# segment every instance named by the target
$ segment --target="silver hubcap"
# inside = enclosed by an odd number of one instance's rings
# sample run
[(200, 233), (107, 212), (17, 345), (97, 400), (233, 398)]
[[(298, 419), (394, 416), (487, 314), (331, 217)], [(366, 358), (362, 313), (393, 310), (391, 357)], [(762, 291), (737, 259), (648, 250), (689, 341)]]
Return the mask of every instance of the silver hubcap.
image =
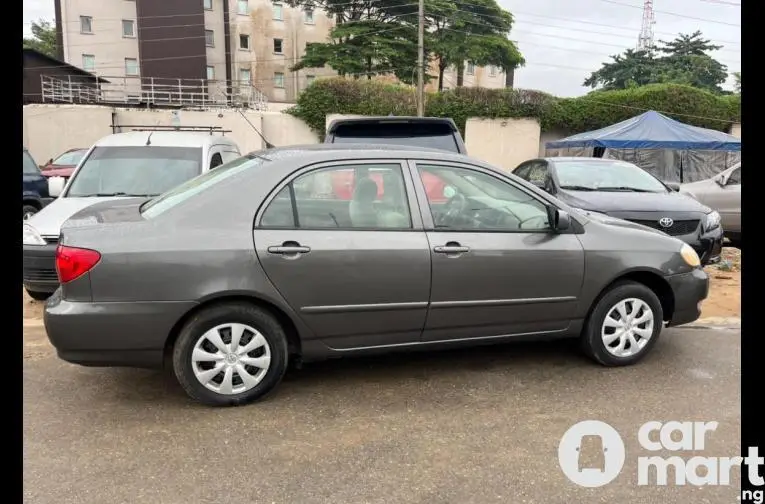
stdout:
[(270, 367), (271, 356), (270, 347), (261, 333), (248, 325), (236, 323), (218, 325), (204, 333), (195, 344), (191, 357), (194, 374), (200, 383), (208, 389), (219, 394), (230, 395), (243, 393), (251, 389), (261, 382)]
[(603, 343), (608, 352), (617, 357), (628, 357), (633, 356), (641, 352), (652, 336), (654, 325), (654, 315), (649, 305), (645, 302), (636, 298), (630, 298), (621, 301), (611, 308), (606, 315), (601, 331)]

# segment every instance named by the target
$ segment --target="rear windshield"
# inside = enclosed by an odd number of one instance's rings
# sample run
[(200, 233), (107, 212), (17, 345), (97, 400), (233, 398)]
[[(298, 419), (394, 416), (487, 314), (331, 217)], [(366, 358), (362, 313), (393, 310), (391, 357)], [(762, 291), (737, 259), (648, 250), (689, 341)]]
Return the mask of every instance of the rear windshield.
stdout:
[(74, 175), (66, 195), (68, 197), (115, 196), (156, 196), (200, 174), (202, 170), (202, 148), (191, 148), (150, 146), (133, 146), (119, 147), (105, 146), (95, 148)]
[(333, 143), (346, 143), (387, 144), (411, 146), (438, 149), (458, 153), (459, 148), (453, 131), (449, 124), (429, 123), (351, 123), (340, 125), (335, 129)]

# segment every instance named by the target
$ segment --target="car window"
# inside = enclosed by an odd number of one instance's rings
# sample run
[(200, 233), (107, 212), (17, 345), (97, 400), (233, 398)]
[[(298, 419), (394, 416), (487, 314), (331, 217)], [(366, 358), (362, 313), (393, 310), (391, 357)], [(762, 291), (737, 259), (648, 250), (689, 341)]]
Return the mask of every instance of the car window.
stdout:
[(555, 167), (560, 189), (600, 191), (614, 191), (667, 192), (667, 187), (652, 175), (634, 164), (622, 161), (604, 161), (574, 160), (570, 161), (555, 161)]
[(512, 173), (516, 176), (525, 180), (528, 180), (528, 176), (531, 169), (532, 165), (531, 163), (525, 163), (516, 168)]
[(739, 167), (734, 170), (731, 173), (726, 184), (727, 185), (740, 185), (741, 183), (741, 167)]
[(37, 165), (34, 161), (30, 154), (26, 151), (23, 152), (23, 175), (34, 175), (39, 174), (39, 169)]
[(211, 170), (223, 164), (223, 160), (221, 154), (219, 153), (214, 153), (211, 159), (210, 166), (210, 170)]
[(87, 149), (78, 150), (67, 152), (61, 155), (52, 162), (53, 165), (77, 165), (82, 158), (87, 152)]
[(351, 123), (338, 126), (334, 131), (333, 143), (378, 144), (388, 144), (412, 146), (430, 148), (455, 152), (460, 152), (454, 133), (448, 124), (421, 124), (395, 123), (389, 124), (381, 123)]
[(401, 165), (397, 163), (379, 164), (346, 165), (319, 169), (297, 177), (281, 190), (264, 211), (260, 223), (261, 227), (324, 229), (412, 229), (410, 209), (408, 204)]
[(418, 165), (418, 170), (425, 185), (426, 175), (438, 177), (443, 183), (445, 202), (433, 200), (428, 193), (428, 203), (437, 229), (459, 231), (509, 231), (507, 232), (549, 230), (547, 206), (528, 193), (506, 181), (480, 171), (461, 167), (430, 165)]

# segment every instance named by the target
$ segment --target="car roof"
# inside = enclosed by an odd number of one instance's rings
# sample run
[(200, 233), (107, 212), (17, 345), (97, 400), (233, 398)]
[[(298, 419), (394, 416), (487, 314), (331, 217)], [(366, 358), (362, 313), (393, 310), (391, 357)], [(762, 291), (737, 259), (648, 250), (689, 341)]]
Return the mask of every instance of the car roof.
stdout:
[(101, 147), (112, 146), (116, 147), (129, 146), (145, 146), (149, 135), (151, 135), (151, 145), (165, 147), (202, 147), (212, 145), (218, 145), (222, 144), (236, 146), (235, 142), (229, 138), (220, 135), (203, 132), (173, 131), (133, 131), (113, 134), (105, 137), (96, 142), (95, 147)]
[(444, 160), (464, 161), (469, 159), (471, 162), (485, 164), (479, 160), (470, 158), (463, 154), (452, 153), (444, 150), (414, 146), (387, 144), (367, 144), (363, 143), (357, 144), (352, 143), (344, 144), (325, 144), (321, 143), (280, 147), (251, 152), (245, 155), (252, 157), (263, 157), (271, 161), (278, 162), (296, 157), (300, 157), (307, 164), (323, 161), (386, 158), (407, 158), (424, 156)]
[(622, 161), (621, 160), (604, 158), (590, 157), (564, 156), (559, 157), (550, 157), (540, 158), (549, 162), (564, 162), (577, 161), (598, 162), (603, 163), (610, 162), (610, 163)]

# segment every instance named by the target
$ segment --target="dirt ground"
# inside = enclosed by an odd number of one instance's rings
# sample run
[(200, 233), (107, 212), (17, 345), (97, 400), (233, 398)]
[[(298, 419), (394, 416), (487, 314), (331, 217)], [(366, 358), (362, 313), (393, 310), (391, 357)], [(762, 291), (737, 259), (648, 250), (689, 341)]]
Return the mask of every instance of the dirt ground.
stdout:
[[(731, 248), (725, 248), (723, 254), (723, 261), (719, 264), (705, 268), (711, 279), (710, 295), (703, 305), (702, 318), (735, 317), (740, 317), (741, 309), (740, 297), (741, 275), (741, 253), (739, 249)], [(34, 324), (42, 319), (42, 311), (43, 303), (33, 300), (23, 291), (24, 316), (25, 324)]]

